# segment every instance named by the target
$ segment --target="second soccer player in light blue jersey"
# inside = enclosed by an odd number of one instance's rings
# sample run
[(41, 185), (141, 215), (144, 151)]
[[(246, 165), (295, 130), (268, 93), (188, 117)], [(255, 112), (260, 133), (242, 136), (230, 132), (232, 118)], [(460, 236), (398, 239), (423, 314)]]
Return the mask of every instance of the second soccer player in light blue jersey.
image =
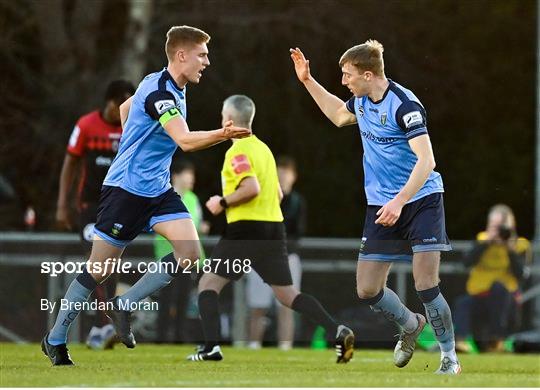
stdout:
[(360, 301), (399, 325), (403, 330), (394, 351), (394, 364), (403, 368), (412, 358), (417, 338), (426, 324), (426, 318), (421, 314), (411, 312), (393, 291), (385, 285), (392, 261), (412, 261), (415, 287), (440, 346), (441, 352), (441, 364), (437, 374), (458, 374), (461, 370), (455, 351), (454, 334), (450, 309), (439, 289), (439, 274), (440, 252), (451, 250), (446, 233), (443, 200), (443, 182), (440, 174), (434, 171), (435, 162), (427, 129), (426, 110), (415, 95), (409, 90), (387, 78), (384, 71), (383, 46), (375, 40), (368, 40), (363, 44), (352, 47), (344, 53), (339, 62), (342, 72), (342, 83), (354, 96), (346, 102), (331, 94), (312, 77), (308, 61), (299, 48), (290, 50), (297, 75), (324, 114), (338, 127), (358, 123), (364, 151), (363, 160), (366, 196), (368, 204), (357, 270), (357, 291)]

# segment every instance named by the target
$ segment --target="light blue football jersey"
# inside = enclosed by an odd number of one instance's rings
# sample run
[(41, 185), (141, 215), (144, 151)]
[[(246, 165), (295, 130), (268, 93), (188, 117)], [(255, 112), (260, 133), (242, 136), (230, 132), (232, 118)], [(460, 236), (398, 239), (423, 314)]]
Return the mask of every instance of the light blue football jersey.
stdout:
[[(361, 136), (364, 151), (363, 162), (366, 194), (368, 205), (382, 206), (394, 198), (405, 185), (418, 159), (407, 142), (411, 139), (427, 133), (426, 112), (419, 100), (411, 91), (389, 79), (389, 86), (381, 100), (374, 103), (368, 96), (352, 97), (346, 104), (347, 109), (356, 116)], [(441, 175), (433, 170), (429, 176), (426, 182), (408, 203), (415, 201), (430, 194), (444, 191)]]
[(161, 195), (171, 187), (170, 180), (170, 168), (172, 157), (177, 148), (177, 144), (166, 132), (159, 120), (168, 114), (178, 115), (178, 110), (185, 120), (187, 116), (186, 109), (185, 89), (179, 88), (167, 70), (150, 74), (143, 79), (135, 92), (121, 138), (118, 152), (109, 169), (103, 184), (109, 186), (116, 186), (136, 195), (148, 197), (155, 197)]

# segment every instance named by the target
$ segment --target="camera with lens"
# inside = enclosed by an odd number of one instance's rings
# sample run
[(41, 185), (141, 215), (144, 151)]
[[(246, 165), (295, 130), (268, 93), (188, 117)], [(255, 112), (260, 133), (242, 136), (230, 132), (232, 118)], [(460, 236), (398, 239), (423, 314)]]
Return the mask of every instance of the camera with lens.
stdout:
[(501, 240), (506, 241), (507, 241), (512, 237), (514, 232), (513, 228), (503, 225), (502, 225), (498, 227), (498, 234)]

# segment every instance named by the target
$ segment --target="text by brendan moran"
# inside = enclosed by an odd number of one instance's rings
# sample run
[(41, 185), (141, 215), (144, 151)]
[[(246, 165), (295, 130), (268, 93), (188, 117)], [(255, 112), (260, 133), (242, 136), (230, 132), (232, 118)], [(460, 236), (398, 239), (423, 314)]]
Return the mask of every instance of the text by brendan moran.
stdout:
[[(81, 302), (71, 302), (65, 299), (62, 299), (58, 302), (54, 302), (47, 299), (41, 299), (40, 306), (42, 311), (47, 311), (52, 314), (57, 306), (59, 310), (70, 311), (114, 311), (114, 307), (113, 302), (104, 302), (96, 300)], [(144, 310), (159, 310), (159, 306), (158, 302), (141, 301), (139, 302), (132, 302), (121, 300), (117, 300), (118, 309), (130, 312)]]

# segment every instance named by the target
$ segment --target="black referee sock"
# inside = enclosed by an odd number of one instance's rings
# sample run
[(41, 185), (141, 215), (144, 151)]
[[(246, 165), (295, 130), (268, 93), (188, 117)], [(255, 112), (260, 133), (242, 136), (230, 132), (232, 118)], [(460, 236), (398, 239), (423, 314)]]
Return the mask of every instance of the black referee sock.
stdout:
[(333, 338), (336, 337), (338, 325), (316, 298), (307, 294), (299, 293), (292, 303), (291, 308), (305, 316), (317, 324), (323, 326), (329, 335)]
[(205, 350), (210, 351), (215, 346), (219, 344), (219, 309), (218, 294), (212, 290), (204, 290), (199, 294), (198, 301), (200, 315), (202, 322), (202, 326), (205, 339)]

